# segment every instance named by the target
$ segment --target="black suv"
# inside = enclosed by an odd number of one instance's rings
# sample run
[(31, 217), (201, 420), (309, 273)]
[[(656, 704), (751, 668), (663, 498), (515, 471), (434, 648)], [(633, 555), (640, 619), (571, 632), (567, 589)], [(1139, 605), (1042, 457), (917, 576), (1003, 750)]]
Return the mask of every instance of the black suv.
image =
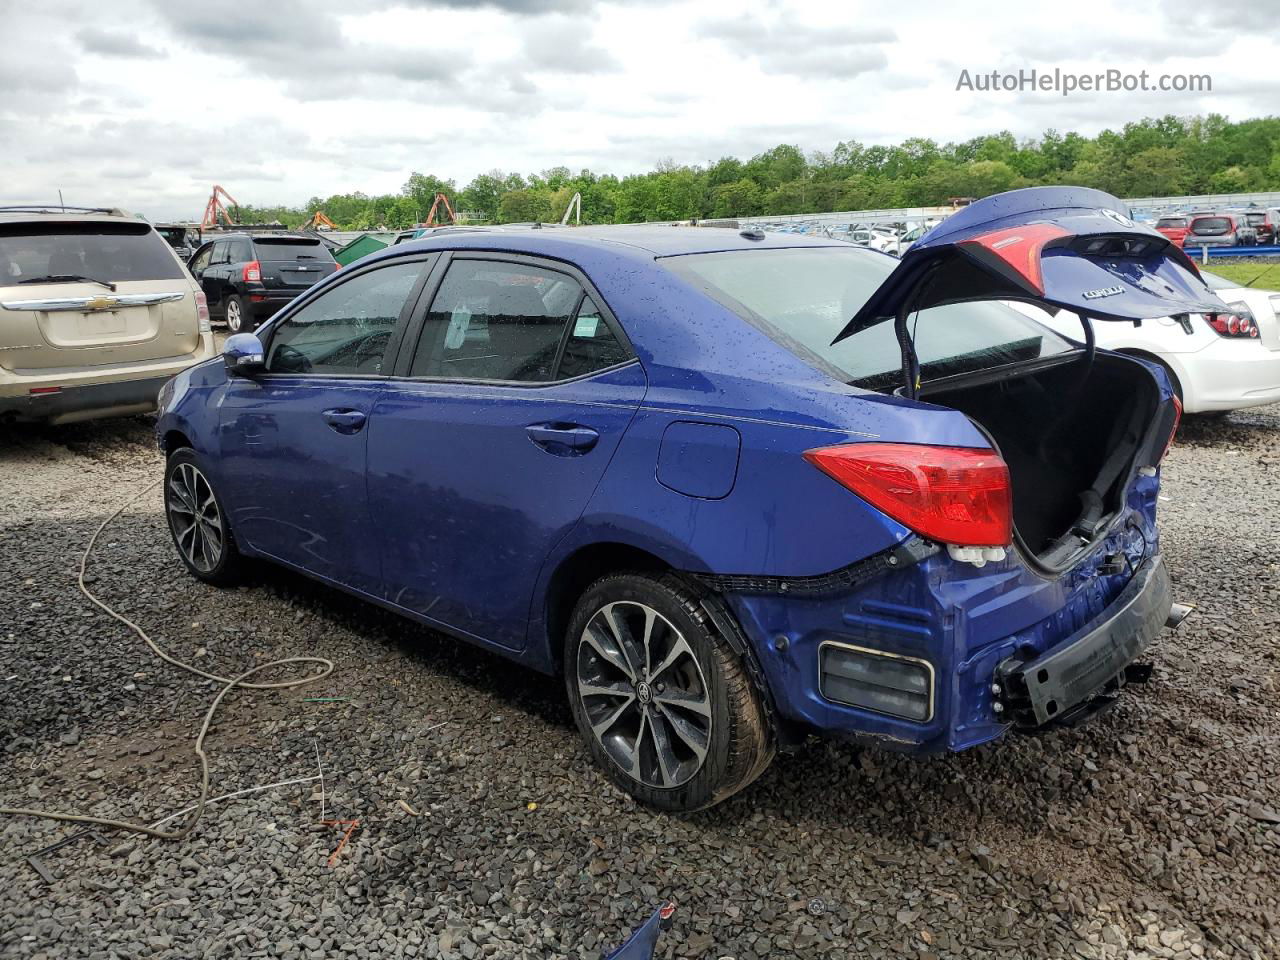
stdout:
[(258, 324), (318, 281), (339, 269), (327, 246), (314, 237), (282, 234), (229, 234), (218, 236), (198, 249), (188, 263), (190, 271), (204, 291), (212, 317), (225, 319), (231, 333), (253, 330)]

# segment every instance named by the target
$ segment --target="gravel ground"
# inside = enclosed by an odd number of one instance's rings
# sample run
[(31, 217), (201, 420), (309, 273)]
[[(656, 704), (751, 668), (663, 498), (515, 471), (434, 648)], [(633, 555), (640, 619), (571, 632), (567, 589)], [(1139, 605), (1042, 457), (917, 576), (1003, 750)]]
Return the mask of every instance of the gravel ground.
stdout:
[[(338, 669), (322, 683), (281, 693), (229, 695), (210, 741), (213, 795), (324, 771), (325, 817), (360, 821), (331, 868), (342, 830), (321, 824), (321, 795), (314, 781), (215, 804), (191, 838), (174, 844), (119, 835), (79, 842), (46, 857), (57, 881), (47, 886), (22, 858), (74, 829), (31, 819), (0, 819), (0, 957), (598, 957), (668, 896), (681, 904), (662, 955), (686, 957), (1280, 957), (1280, 662), (1277, 647), (1280, 516), (1280, 407), (1187, 423), (1165, 469), (1164, 547), (1180, 600), (1198, 603), (1198, 613), (1154, 647), (1155, 677), (1089, 725), (925, 761), (817, 742), (781, 760), (751, 789), (709, 813), (680, 819), (643, 810), (608, 785), (578, 741), (559, 684), (279, 571), (263, 570), (256, 585), (227, 592), (201, 586), (179, 570), (154, 492), (110, 526), (90, 569), (93, 587), (179, 655), (228, 675), (261, 660), (308, 653), (332, 657)], [(4, 431), (0, 445), (0, 805), (32, 805), (153, 821), (193, 802), (197, 772), (190, 742), (215, 688), (165, 666), (74, 590), (79, 553), (96, 525), (118, 502), (157, 477), (161, 464), (144, 418), (110, 423)]]

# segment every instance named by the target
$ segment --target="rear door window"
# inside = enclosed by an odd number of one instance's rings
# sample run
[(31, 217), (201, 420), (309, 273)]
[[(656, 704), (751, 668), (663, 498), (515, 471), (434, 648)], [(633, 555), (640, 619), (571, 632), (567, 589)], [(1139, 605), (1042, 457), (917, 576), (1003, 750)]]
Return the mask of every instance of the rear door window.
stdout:
[(410, 294), (425, 265), (423, 260), (393, 264), (359, 274), (329, 289), (276, 326), (271, 334), (266, 366), (268, 373), (375, 376), (383, 374), (387, 366), (391, 344)]
[(526, 382), (545, 382), (555, 379), (561, 344), (581, 297), (581, 286), (568, 275), (539, 267), (489, 260), (456, 260), (452, 262), (432, 302), (410, 370), (410, 376)]
[(566, 339), (556, 379), (568, 379), (585, 375), (630, 360), (630, 354), (619, 340), (599, 309), (590, 297), (584, 297)]
[(256, 250), (256, 259), (268, 261), (290, 261), (300, 259), (314, 259), (330, 261), (333, 259), (327, 248), (321, 241), (304, 238), (255, 238), (254, 243)]
[(146, 223), (82, 223), (51, 222), (47, 223), (16, 223), (0, 225), (0, 286), (57, 282), (45, 278), (61, 276), (84, 276), (111, 282), (182, 279), (183, 270), (167, 243)]

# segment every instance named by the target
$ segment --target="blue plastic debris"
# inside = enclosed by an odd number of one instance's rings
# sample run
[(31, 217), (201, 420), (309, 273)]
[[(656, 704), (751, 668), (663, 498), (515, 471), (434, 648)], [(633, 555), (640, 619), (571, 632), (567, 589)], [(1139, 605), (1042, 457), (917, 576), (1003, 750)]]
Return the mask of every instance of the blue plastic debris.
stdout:
[(603, 960), (652, 960), (660, 933), (670, 928), (672, 916), (676, 907), (675, 902), (669, 902), (658, 910), (638, 928), (631, 935), (618, 949), (606, 956)]

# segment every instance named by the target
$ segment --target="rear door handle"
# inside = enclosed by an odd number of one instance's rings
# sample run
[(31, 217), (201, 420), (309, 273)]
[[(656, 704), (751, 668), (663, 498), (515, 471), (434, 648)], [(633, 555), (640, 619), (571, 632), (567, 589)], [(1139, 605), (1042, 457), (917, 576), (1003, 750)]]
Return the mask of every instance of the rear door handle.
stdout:
[(541, 423), (531, 425), (526, 428), (528, 435), (535, 444), (551, 453), (564, 456), (582, 454), (593, 448), (598, 441), (599, 435), (596, 430), (573, 423)]
[(335, 408), (324, 411), (322, 415), (326, 423), (337, 432), (344, 434), (353, 434), (358, 432), (363, 426), (367, 418), (366, 414), (362, 411), (346, 408)]

